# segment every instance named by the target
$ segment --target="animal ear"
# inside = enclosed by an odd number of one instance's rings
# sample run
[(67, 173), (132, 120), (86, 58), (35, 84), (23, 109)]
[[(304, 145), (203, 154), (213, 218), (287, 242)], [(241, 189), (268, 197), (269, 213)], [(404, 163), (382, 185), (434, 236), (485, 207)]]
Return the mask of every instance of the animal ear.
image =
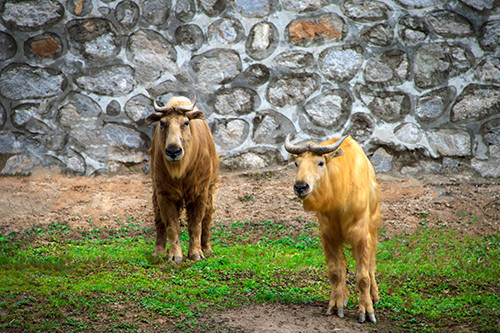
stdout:
[(199, 110), (195, 110), (197, 111), (193, 111), (187, 112), (185, 113), (186, 117), (191, 120), (196, 119), (200, 119), (204, 120), (205, 118), (205, 116), (203, 112)]
[(326, 155), (327, 161), (329, 161), (336, 157), (342, 156), (344, 155), (344, 151), (340, 148), (339, 148), (334, 151)]
[(161, 113), (155, 113), (150, 115), (145, 119), (145, 123), (147, 126), (154, 122), (160, 121), (159, 120), (162, 118), (163, 114)]

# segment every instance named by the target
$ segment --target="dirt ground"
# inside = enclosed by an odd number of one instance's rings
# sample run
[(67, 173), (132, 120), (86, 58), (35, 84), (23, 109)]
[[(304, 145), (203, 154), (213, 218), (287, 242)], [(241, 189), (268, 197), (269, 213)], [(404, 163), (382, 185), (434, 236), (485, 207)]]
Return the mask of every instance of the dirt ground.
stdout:
[[(0, 177), (0, 234), (7, 234), (12, 231), (19, 232), (35, 227), (42, 227), (54, 222), (81, 229), (118, 226), (116, 219), (126, 220), (131, 217), (153, 226), (151, 199), (151, 181), (149, 176), (135, 172), (112, 176), (82, 177), (69, 177), (54, 171), (38, 170), (28, 177)], [(444, 226), (476, 237), (499, 233), (500, 213), (498, 203), (500, 199), (500, 187), (499, 180), (455, 176), (451, 177), (432, 176), (415, 179), (384, 175), (378, 175), (381, 191), (381, 203), (384, 227), (380, 235), (381, 240), (400, 234), (410, 234), (423, 224), (429, 228)], [(295, 199), (292, 188), (295, 169), (289, 167), (279, 167), (274, 169), (242, 173), (222, 173), (220, 187), (217, 196), (215, 221), (225, 224), (248, 220), (260, 222), (268, 219), (281, 224), (302, 224), (316, 220), (314, 215), (303, 211), (300, 201)], [(222, 325), (238, 332), (313, 332), (340, 331), (344, 332), (391, 331), (391, 320), (377, 314), (377, 326), (358, 325), (355, 313), (349, 314), (342, 320), (334, 316), (328, 317), (323, 315), (327, 304), (286, 305), (280, 304), (265, 304), (217, 313), (208, 313), (205, 319), (207, 325)], [(92, 226), (88, 221), (92, 219)]]

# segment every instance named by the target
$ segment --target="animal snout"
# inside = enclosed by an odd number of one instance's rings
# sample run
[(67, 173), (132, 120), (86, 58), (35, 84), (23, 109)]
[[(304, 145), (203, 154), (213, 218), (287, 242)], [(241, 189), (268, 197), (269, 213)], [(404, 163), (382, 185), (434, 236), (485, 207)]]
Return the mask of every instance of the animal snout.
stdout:
[(165, 154), (173, 160), (177, 159), (182, 153), (183, 152), (182, 148), (178, 147), (167, 147), (169, 148), (165, 149)]
[(309, 184), (300, 183), (296, 183), (293, 188), (294, 188), (295, 193), (299, 196), (304, 196), (302, 195), (308, 191), (310, 187)]

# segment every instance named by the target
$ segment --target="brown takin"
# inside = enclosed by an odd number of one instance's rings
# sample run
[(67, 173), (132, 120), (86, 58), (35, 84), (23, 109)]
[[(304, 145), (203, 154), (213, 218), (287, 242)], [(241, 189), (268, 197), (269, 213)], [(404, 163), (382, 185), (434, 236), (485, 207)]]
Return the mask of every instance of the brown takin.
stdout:
[(218, 173), (219, 160), (211, 132), (205, 118), (204, 113), (195, 106), (195, 98), (192, 103), (187, 97), (172, 97), (165, 106), (161, 107), (154, 102), (156, 112), (146, 117), (146, 125), (157, 122), (154, 133), (151, 150), (151, 171), (153, 187), (153, 206), (155, 218), (156, 234), (155, 255), (166, 255), (166, 242), (168, 237), (169, 248), (168, 259), (177, 263), (182, 260), (182, 252), (179, 239), (180, 231), (180, 225), (179, 218), (181, 210), (185, 205), (188, 225), (189, 241), (188, 258), (199, 261), (212, 252), (209, 241), (211, 224), (214, 212), (214, 197), (219, 178)]
[(285, 148), (293, 157), (298, 168), (294, 188), (295, 194), (301, 199), (305, 210), (316, 212), (319, 222), (319, 226), (328, 269), (328, 276), (331, 286), (331, 292), (327, 315), (331, 314), (332, 309), (336, 309), (337, 315), (343, 317), (348, 295), (346, 284), (346, 262), (344, 252), (344, 244), (350, 244), (356, 264), (356, 286), (359, 292), (359, 321), (364, 322), (367, 316), (369, 321), (376, 323), (373, 305), (379, 301), (378, 289), (375, 278), (377, 240), (378, 232), (382, 222), (379, 208), (378, 187), (373, 167), (358, 143), (350, 137), (346, 136), (316, 145), (310, 142), (301, 146), (291, 144), (288, 136), (285, 143)]

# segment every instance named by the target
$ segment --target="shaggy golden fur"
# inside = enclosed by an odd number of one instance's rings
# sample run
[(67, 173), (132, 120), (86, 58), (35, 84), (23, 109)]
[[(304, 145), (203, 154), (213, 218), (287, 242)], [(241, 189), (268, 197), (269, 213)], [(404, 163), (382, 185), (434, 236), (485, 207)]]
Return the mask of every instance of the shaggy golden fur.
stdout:
[[(345, 244), (351, 245), (354, 258), (356, 262), (356, 285), (359, 292), (359, 322), (364, 322), (366, 313), (370, 321), (375, 322), (373, 304), (379, 300), (378, 289), (375, 278), (375, 259), (378, 231), (382, 223), (379, 207), (378, 187), (373, 167), (358, 143), (348, 136), (336, 151), (323, 155), (315, 154), (309, 151), (299, 155), (294, 156), (298, 168), (295, 186), (303, 186), (308, 185), (307, 189), (297, 194), (303, 201), (304, 210), (315, 211), (317, 215), (328, 269), (328, 276), (332, 287), (327, 315), (336, 307), (338, 316), (343, 317), (343, 310), (347, 301), (346, 274), (346, 263), (343, 249)], [(330, 145), (339, 139), (333, 139), (320, 145)]]
[[(179, 217), (181, 210), (185, 205), (188, 225), (189, 241), (188, 258), (199, 261), (212, 251), (209, 241), (211, 224), (214, 212), (214, 198), (219, 178), (218, 173), (219, 160), (211, 132), (202, 111), (195, 107), (191, 112), (174, 109), (164, 113), (156, 113), (149, 116), (146, 123), (158, 122), (155, 129), (151, 150), (151, 172), (153, 184), (153, 206), (155, 217), (156, 233), (155, 255), (161, 255), (166, 254), (166, 244), (167, 238), (169, 245), (169, 261), (181, 262), (182, 258), (182, 252), (179, 240), (180, 228)], [(184, 97), (172, 97), (166, 105), (176, 107), (191, 105), (191, 101)], [(181, 154), (173, 160), (166, 153), (166, 149), (171, 147), (183, 150)]]

